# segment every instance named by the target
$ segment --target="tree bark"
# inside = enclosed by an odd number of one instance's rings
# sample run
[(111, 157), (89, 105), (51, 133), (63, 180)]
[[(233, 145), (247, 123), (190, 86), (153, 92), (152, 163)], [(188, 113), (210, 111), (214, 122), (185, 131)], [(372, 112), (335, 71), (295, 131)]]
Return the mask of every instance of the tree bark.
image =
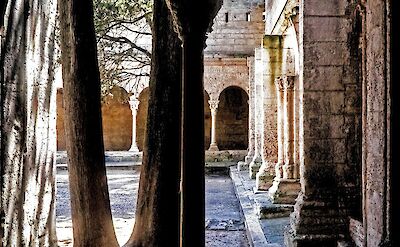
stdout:
[(55, 118), (56, 94), (54, 81), (54, 39), (56, 8), (56, 2), (52, 0), (31, 0), (27, 1), (17, 0), (13, 1), (2, 1), (0, 5), (1, 22), (4, 26), (4, 36), (1, 43), (0, 61), (1, 75), (1, 197), (1, 245), (8, 246), (56, 246), (55, 221), (55, 165), (54, 159), (55, 147)]
[(149, 89), (150, 89), (147, 128), (143, 156), (134, 230), (129, 240), (124, 246), (126, 247), (179, 246), (180, 202), (179, 186), (180, 176), (180, 139), (181, 95), (180, 91), (181, 73), (181, 43), (173, 29), (172, 18), (163, 0), (155, 0), (153, 10), (153, 45), (151, 71)]
[(58, 3), (60, 14), (61, 45), (63, 70), (66, 144), (68, 156), (69, 181), (70, 187), (72, 220), (73, 224), (74, 246), (105, 246), (109, 247), (118, 246), (112, 221), (106, 173), (102, 129), (100, 91), (100, 81), (97, 57), (96, 43), (93, 20), (93, 10), (92, 1), (68, 0), (60, 0)]

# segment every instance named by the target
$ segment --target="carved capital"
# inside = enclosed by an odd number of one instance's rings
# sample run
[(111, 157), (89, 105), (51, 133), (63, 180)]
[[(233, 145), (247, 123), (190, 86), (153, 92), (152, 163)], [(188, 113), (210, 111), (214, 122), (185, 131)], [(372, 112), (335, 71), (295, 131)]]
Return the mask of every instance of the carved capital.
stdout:
[(138, 109), (138, 108), (140, 101), (137, 99), (130, 99), (129, 101), (131, 112), (132, 110), (132, 113), (137, 111)]
[(294, 88), (294, 77), (292, 76), (287, 76), (286, 78), (285, 76), (284, 84), (285, 85), (283, 85), (286, 90), (293, 90)]
[(279, 91), (283, 91), (284, 89), (284, 80), (286, 80), (282, 77), (277, 77), (274, 82), (275, 82), (276, 89)]
[(219, 103), (219, 100), (209, 100), (208, 102), (211, 110), (214, 111), (216, 111), (218, 107)]

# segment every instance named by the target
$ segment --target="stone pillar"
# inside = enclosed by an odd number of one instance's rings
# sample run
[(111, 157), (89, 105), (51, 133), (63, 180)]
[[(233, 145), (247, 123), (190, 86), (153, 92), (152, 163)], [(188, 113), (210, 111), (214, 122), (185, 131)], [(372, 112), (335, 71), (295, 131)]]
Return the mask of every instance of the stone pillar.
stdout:
[(284, 81), (281, 76), (275, 79), (275, 80), (277, 100), (277, 130), (278, 152), (278, 160), (275, 166), (275, 178), (279, 178), (279, 179), (283, 178), (283, 168), (285, 160), (285, 147), (284, 143), (285, 139), (285, 133), (284, 129), (285, 123), (284, 125), (285, 120), (284, 115), (284, 105), (285, 107), (284, 96), (285, 92), (284, 91)]
[(250, 57), (252, 58), (248, 58), (249, 76), (249, 98), (248, 102), (249, 110), (249, 120), (248, 133), (249, 137), (247, 138), (249, 139), (248, 144), (248, 153), (245, 158), (245, 165), (249, 165), (252, 160), (254, 156), (255, 148), (255, 131), (254, 102), (254, 57)]
[(254, 67), (254, 57), (248, 57), (247, 59), (247, 63), (249, 70), (249, 97), (248, 104), (249, 110), (248, 133), (248, 152), (246, 156), (244, 161), (239, 161), (238, 164), (238, 170), (247, 170), (249, 167), (249, 165), (253, 159), (255, 151), (255, 117), (254, 110), (255, 112), (254, 105), (254, 86), (255, 88), (254, 81), (255, 74)]
[(132, 143), (130, 148), (129, 151), (135, 152), (139, 152), (139, 150), (137, 144), (136, 135), (137, 117), (137, 112), (139, 104), (139, 100), (137, 99), (133, 96), (131, 96), (129, 102), (132, 114)]
[(261, 116), (262, 116), (262, 105), (261, 107), (262, 99), (262, 91), (263, 73), (262, 48), (255, 48), (255, 61), (254, 68), (255, 72), (254, 85), (252, 88), (253, 94), (254, 132), (254, 154), (252, 159), (249, 165), (249, 175), (251, 179), (255, 179), (260, 167), (261, 167), (262, 161), (261, 155), (262, 129), (263, 124)]
[(294, 81), (294, 77), (281, 76), (276, 79), (278, 104), (278, 161), (276, 165), (276, 175), (274, 179), (273, 186), (269, 189), (269, 193), (274, 203), (294, 204), (297, 196), (300, 190), (300, 184), (298, 179), (294, 179), (294, 118), (293, 109), (294, 101), (293, 97)]
[(211, 129), (211, 142), (208, 151), (219, 151), (216, 138), (216, 128), (217, 112), (219, 101), (220, 100), (209, 100), (208, 102), (210, 107), (211, 113), (211, 118), (212, 122)]
[(264, 69), (263, 75), (262, 100), (262, 131), (262, 164), (256, 176), (256, 190), (268, 190), (272, 184), (275, 174), (274, 168), (277, 161), (278, 152), (277, 141), (277, 101), (275, 84), (274, 82), (276, 77), (282, 73), (283, 49), (282, 43), (283, 37), (279, 35), (265, 35), (263, 41), (264, 54), (262, 52), (262, 57)]
[(283, 127), (284, 131), (284, 159), (283, 174), (283, 178), (288, 179), (294, 179), (294, 77), (287, 77), (284, 84), (284, 115)]

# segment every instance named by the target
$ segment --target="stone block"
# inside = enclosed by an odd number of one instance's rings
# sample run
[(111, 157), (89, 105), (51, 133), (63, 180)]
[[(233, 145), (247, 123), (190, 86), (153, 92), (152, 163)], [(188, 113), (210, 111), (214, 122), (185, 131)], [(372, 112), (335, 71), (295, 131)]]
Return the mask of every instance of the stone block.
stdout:
[(348, 18), (344, 17), (336, 17), (328, 16), (330, 17), (318, 16), (305, 16), (303, 19), (304, 31), (304, 35), (303, 37), (305, 42), (320, 41), (333, 41), (346, 42), (347, 40), (348, 33), (350, 29), (350, 23)]
[(307, 67), (311, 67), (321, 65), (326, 66), (330, 65), (335, 66), (339, 66), (348, 65), (350, 61), (350, 54), (346, 42), (308, 42), (304, 41), (303, 44), (304, 54), (303, 52), (304, 60), (304, 65)]
[(269, 188), (268, 192), (274, 204), (295, 204), (296, 200), (297, 197), (300, 191), (300, 181), (296, 179), (285, 179), (275, 178), (272, 187)]
[(316, 16), (341, 16), (345, 15), (346, 8), (348, 4), (348, 0), (331, 0), (327, 1), (315, 0), (304, 0), (303, 3), (304, 15), (307, 16), (313, 15)]
[(307, 119), (312, 116), (312, 117), (327, 114), (344, 114), (344, 92), (336, 91), (303, 91), (303, 108), (304, 106), (303, 112), (305, 121), (309, 121)]
[(343, 79), (343, 68), (339, 66), (314, 66), (312, 67), (304, 67), (304, 78), (306, 78), (304, 85), (304, 90), (326, 90), (326, 91), (330, 90), (334, 91), (339, 90), (344, 90)]

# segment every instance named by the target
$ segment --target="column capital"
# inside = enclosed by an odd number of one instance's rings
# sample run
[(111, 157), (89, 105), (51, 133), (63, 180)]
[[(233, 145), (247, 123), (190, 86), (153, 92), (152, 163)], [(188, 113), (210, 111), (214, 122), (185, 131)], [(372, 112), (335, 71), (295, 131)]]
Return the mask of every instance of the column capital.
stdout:
[(280, 76), (275, 79), (275, 84), (278, 90), (282, 91), (285, 90), (293, 90), (294, 88), (294, 77), (292, 76)]
[(208, 102), (211, 110), (216, 111), (218, 107), (219, 103), (219, 100), (209, 100)]
[(284, 88), (284, 83), (285, 79), (282, 77), (276, 77), (274, 81), (276, 88), (278, 91), (282, 91), (286, 88)]
[(293, 90), (294, 88), (294, 77), (292, 76), (285, 76), (284, 78), (283, 85), (286, 91), (287, 90)]
[(140, 101), (138, 99), (134, 98), (130, 98), (129, 102), (131, 111), (134, 112), (132, 111), (137, 111), (138, 109), (138, 108)]

